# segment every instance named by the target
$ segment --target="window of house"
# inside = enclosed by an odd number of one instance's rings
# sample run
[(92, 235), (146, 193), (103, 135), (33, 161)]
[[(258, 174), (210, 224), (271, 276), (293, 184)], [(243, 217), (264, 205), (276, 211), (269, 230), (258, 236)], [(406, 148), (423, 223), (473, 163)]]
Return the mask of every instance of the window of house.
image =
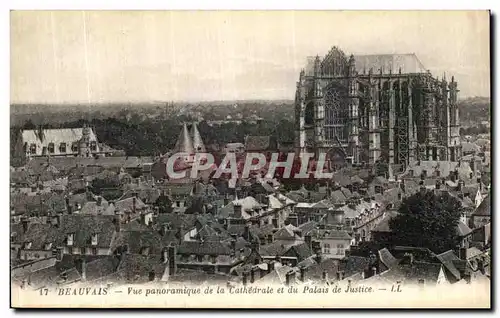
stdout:
[(59, 149), (59, 150), (61, 153), (65, 153), (66, 151), (66, 143), (61, 143)]
[(36, 144), (31, 144), (30, 147), (30, 154), (36, 154), (37, 147)]
[(96, 141), (92, 141), (90, 145), (91, 152), (92, 151), (97, 151), (97, 143)]
[(344, 255), (344, 245), (342, 244), (337, 244), (337, 255)]
[(74, 248), (70, 247), (68, 249), (68, 254), (71, 254), (69, 255), (73, 254), (73, 249)]
[(50, 250), (52, 247), (52, 243), (45, 243), (44, 246), (45, 251), (46, 250)]
[(93, 248), (91, 249), (92, 251), (92, 255), (97, 255), (98, 253), (97, 252), (97, 248)]
[(24, 246), (25, 249), (31, 249), (32, 243), (33, 242), (26, 242)]
[(330, 254), (330, 245), (329, 243), (325, 243), (324, 246), (324, 251), (322, 251), (326, 254)]
[(180, 201), (176, 201), (176, 205), (177, 207), (181, 207), (181, 202)]
[(71, 151), (74, 152), (78, 152), (78, 146), (77, 142), (73, 142), (71, 147)]
[(54, 143), (49, 143), (48, 148), (48, 152), (52, 154), (55, 152), (55, 148)]
[(92, 234), (91, 240), (91, 244), (94, 246), (97, 245), (98, 239), (98, 235), (96, 234)]
[(365, 241), (366, 236), (366, 232), (363, 228), (361, 235), (361, 240), (364, 241)]
[(67, 244), (68, 246), (72, 246), (74, 242), (74, 233), (70, 233), (69, 235), (68, 233), (67, 240)]

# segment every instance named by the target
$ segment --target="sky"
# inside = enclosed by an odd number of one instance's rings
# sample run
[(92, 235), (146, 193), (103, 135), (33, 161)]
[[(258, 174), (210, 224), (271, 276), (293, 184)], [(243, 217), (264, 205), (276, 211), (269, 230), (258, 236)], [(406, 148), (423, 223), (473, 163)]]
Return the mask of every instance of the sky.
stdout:
[(454, 75), (459, 84), (460, 97), (490, 96), (489, 15), (488, 11), (355, 11), (84, 11), (12, 11), (11, 16), (11, 103), (75, 103), (92, 104), (118, 102), (196, 101), (262, 99), (294, 99), (296, 82), (308, 56), (318, 55), (324, 56), (332, 46), (337, 46), (347, 54), (370, 54), (415, 53), (426, 68), (441, 78), (445, 72), (448, 80)]

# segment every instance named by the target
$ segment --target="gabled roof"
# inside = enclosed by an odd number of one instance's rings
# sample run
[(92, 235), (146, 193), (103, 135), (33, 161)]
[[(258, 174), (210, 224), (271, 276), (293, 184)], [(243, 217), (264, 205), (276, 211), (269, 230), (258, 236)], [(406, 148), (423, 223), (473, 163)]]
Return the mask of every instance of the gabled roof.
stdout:
[(472, 214), (474, 216), (491, 216), (491, 199), (489, 194), (488, 196), (484, 198), (480, 205), (478, 207)]
[(460, 280), (461, 277), (460, 272), (456, 267), (454, 262), (460, 260), (451, 249), (438, 255), (436, 255), (436, 257), (445, 267), (453, 276), (456, 280)]
[(378, 251), (380, 261), (389, 269), (397, 265), (399, 262), (390, 252), (387, 248), (384, 248)]

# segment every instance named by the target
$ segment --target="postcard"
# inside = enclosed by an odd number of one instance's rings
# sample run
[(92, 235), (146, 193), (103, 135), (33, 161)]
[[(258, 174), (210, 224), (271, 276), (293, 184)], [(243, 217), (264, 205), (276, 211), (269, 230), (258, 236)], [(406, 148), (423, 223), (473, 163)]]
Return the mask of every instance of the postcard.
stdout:
[(11, 306), (15, 308), (333, 308), (491, 308), (491, 216), (490, 11), (100, 11), (11, 11), (10, 240)]

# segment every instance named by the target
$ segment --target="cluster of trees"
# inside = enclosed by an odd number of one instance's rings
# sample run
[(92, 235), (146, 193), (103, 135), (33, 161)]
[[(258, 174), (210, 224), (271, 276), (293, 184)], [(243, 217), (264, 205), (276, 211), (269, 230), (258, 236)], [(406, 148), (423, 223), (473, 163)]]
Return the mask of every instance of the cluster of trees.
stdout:
[(392, 232), (392, 245), (423, 247), (429, 249), (435, 253), (441, 253), (451, 249), (455, 250), (458, 244), (457, 227), (461, 214), (461, 205), (459, 201), (446, 192), (442, 192), (437, 195), (434, 191), (426, 190), (417, 193), (405, 199), (400, 207), (398, 211), (398, 215), (390, 221), (390, 228)]

